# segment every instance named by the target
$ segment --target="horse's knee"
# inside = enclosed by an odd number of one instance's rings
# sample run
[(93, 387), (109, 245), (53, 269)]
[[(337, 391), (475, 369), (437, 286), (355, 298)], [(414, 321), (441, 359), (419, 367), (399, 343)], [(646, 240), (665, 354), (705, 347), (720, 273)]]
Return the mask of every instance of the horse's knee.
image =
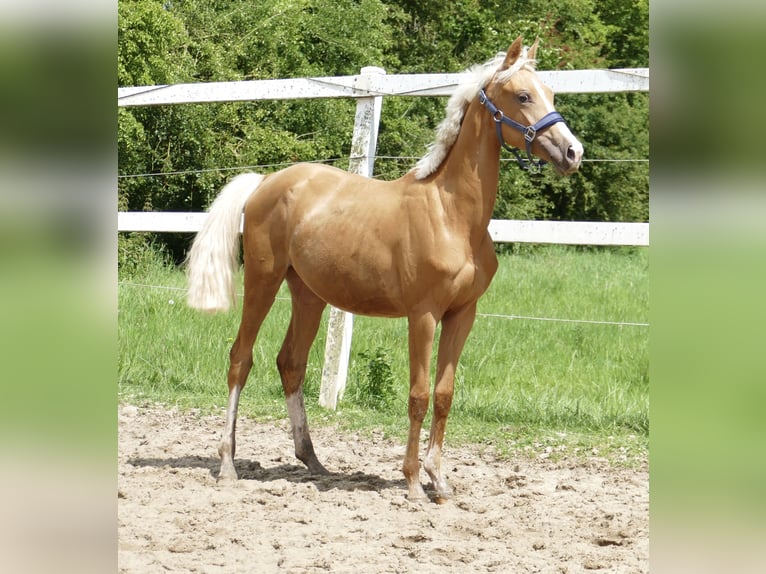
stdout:
[(422, 422), (425, 418), (429, 403), (429, 397), (428, 393), (415, 393), (411, 392), (409, 398), (409, 416), (411, 420)]
[(453, 393), (452, 388), (448, 390), (436, 390), (434, 393), (434, 413), (437, 415), (441, 414), (445, 415), (450, 412), (453, 398)]

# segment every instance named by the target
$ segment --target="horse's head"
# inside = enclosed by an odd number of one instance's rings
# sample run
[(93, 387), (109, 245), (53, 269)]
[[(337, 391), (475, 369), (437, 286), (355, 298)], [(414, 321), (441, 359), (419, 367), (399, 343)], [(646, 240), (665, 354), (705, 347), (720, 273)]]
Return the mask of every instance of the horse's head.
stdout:
[[(479, 99), (488, 109), (494, 120), (498, 137), (503, 146), (526, 149), (529, 162), (532, 154), (553, 165), (557, 172), (563, 175), (571, 174), (578, 170), (582, 160), (583, 146), (574, 136), (560, 115), (555, 111), (553, 91), (541, 82), (534, 69), (538, 40), (524, 55), (521, 35), (510, 46), (504, 60), (485, 88), (479, 92)], [(515, 150), (520, 163), (526, 163)]]

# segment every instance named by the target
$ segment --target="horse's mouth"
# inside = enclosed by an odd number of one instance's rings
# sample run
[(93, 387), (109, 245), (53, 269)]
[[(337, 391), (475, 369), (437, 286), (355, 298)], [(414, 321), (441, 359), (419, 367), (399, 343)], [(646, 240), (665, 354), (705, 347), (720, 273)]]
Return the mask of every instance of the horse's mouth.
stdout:
[(559, 175), (564, 176), (572, 175), (578, 171), (581, 165), (579, 161), (574, 164), (570, 163), (563, 165), (557, 162), (552, 163), (554, 169)]
[(547, 142), (541, 141), (542, 146), (549, 157), (546, 161), (550, 162), (556, 172), (562, 176), (568, 176), (578, 171), (581, 165), (583, 152), (581, 144), (577, 141), (575, 144), (565, 143), (560, 146), (548, 144)]

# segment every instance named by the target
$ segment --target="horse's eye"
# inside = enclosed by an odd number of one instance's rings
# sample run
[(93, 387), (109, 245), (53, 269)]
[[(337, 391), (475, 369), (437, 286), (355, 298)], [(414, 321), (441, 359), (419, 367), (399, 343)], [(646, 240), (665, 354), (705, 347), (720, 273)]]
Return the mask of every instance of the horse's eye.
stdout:
[(530, 99), (530, 95), (526, 93), (522, 93), (518, 95), (518, 99), (521, 104), (523, 104), (527, 103)]

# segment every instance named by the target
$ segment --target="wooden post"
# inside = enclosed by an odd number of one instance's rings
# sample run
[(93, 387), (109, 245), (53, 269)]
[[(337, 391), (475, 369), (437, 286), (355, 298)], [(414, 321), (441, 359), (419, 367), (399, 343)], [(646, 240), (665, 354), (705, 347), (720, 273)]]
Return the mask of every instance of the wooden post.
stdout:
[[(353, 322), (353, 314), (331, 307), (329, 319), (319, 401), (320, 405), (334, 410), (344, 391), (347, 379), (351, 345)], [(382, 104), (382, 95), (372, 97), (358, 98), (350, 157), (349, 172), (371, 177), (373, 173), (378, 131)], [(385, 70), (377, 67), (362, 67), (357, 87), (369, 90), (376, 77), (385, 74)]]

